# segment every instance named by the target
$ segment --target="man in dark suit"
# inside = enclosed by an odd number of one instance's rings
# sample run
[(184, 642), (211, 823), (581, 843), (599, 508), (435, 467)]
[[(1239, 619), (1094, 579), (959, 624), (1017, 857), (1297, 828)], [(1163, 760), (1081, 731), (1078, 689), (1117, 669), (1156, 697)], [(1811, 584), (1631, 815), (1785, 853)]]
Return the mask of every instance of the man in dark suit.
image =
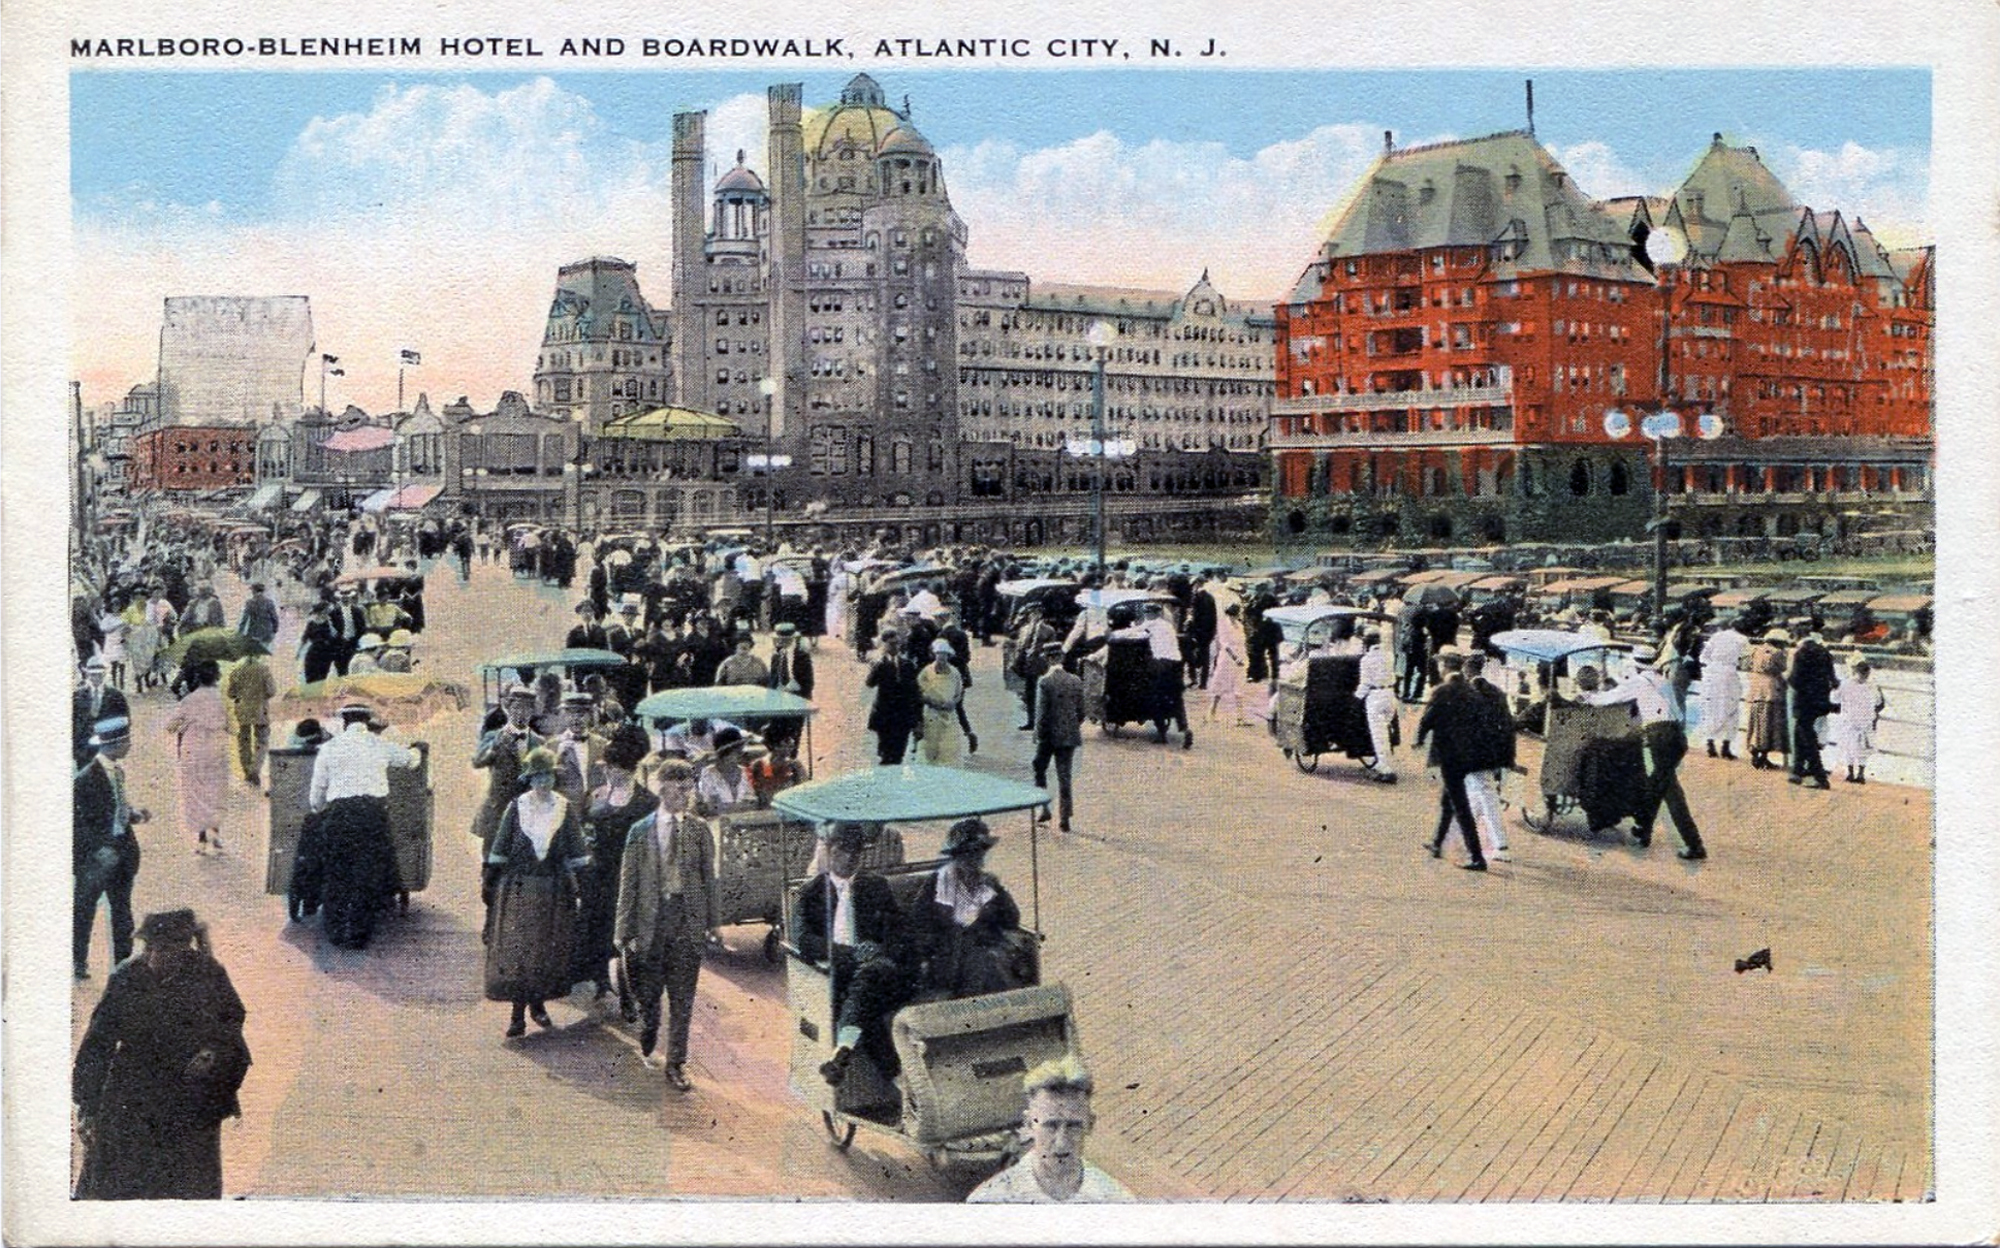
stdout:
[(1208, 578), (1204, 575), (1195, 577), (1188, 606), (1188, 620), (1184, 633), (1185, 651), (1191, 685), (1206, 689), (1210, 674), (1210, 653), (1218, 628), (1216, 600), (1208, 590)]
[(895, 1011), (908, 1001), (912, 993), (903, 916), (888, 882), (880, 875), (860, 870), (861, 857), (872, 831), (864, 824), (841, 822), (831, 826), (824, 847), (825, 868), (804, 885), (798, 903), (796, 944), (804, 958), (831, 970), (836, 1014), (835, 1051), (820, 1071), (829, 1084), (840, 1085), (857, 1049), (869, 1056), (888, 1079), (900, 1069), (888, 1027)]
[(586, 599), (579, 602), (574, 609), (579, 622), (569, 630), (564, 643), (567, 648), (609, 649), (609, 639), (606, 629), (598, 623), (596, 605), (592, 600)]
[[(1035, 785), (1046, 788), (1049, 762), (1055, 762), (1058, 783), (1060, 831), (1070, 832), (1073, 812), (1073, 762), (1075, 750), (1081, 746), (1084, 715), (1083, 684), (1074, 669), (1075, 660), (1058, 664), (1053, 661), (1062, 648), (1060, 642), (1050, 641), (1044, 647), (1045, 660), (1051, 664), (1036, 684), (1033, 722), (1036, 744), (1033, 767)], [(1038, 817), (1039, 821), (1049, 818), (1045, 809)]]
[(770, 664), (769, 687), (810, 700), (813, 695), (815, 679), (812, 655), (797, 644), (798, 630), (795, 624), (785, 621), (775, 625), (773, 653)]
[(1821, 756), (1817, 721), (1833, 709), (1831, 695), (1836, 682), (1833, 659), (1819, 637), (1820, 625), (1816, 620), (1803, 626), (1801, 642), (1794, 648), (1787, 675), (1788, 697), (1792, 747), (1789, 783), (1823, 789), (1831, 787)]
[(347, 675), (350, 662), (357, 651), (360, 637), (368, 631), (365, 609), (358, 600), (358, 590), (352, 584), (339, 586), (336, 599), (328, 613), (331, 646), (329, 652), (332, 669), (342, 676)]
[(132, 890), (140, 862), (140, 849), (132, 826), (150, 819), (150, 812), (129, 806), (125, 778), (119, 762), (130, 752), (130, 720), (123, 716), (108, 716), (97, 721), (87, 741), (94, 754), (75, 774), (73, 789), (73, 968), (76, 979), (89, 978), (88, 955), (91, 932), (100, 896), (109, 903), (113, 966), (132, 954), (133, 923), (131, 911)]
[(892, 628), (880, 636), (882, 655), (871, 668), (865, 684), (876, 691), (867, 726), (878, 737), (878, 762), (882, 765), (897, 765), (903, 762), (910, 737), (921, 719), (922, 701), (917, 682), (917, 666), (910, 658), (899, 635)]
[(90, 760), (92, 750), (89, 741), (98, 720), (112, 717), (129, 718), (129, 706), (125, 693), (106, 683), (108, 664), (100, 655), (92, 655), (83, 665), (85, 682), (72, 693), (72, 736), (74, 765), (80, 767)]
[[(1488, 869), (1466, 791), (1465, 777), (1486, 762), (1481, 756), (1484, 700), (1463, 678), (1462, 657), (1455, 650), (1437, 656), (1443, 676), (1419, 722), (1416, 745), (1431, 741), (1431, 761), (1439, 770), (1450, 815), (1458, 822), (1466, 848), (1468, 861), (1462, 865), (1466, 870), (1483, 871)], [(1440, 857), (1448, 824), (1442, 820), (1429, 846), (1432, 857)]]

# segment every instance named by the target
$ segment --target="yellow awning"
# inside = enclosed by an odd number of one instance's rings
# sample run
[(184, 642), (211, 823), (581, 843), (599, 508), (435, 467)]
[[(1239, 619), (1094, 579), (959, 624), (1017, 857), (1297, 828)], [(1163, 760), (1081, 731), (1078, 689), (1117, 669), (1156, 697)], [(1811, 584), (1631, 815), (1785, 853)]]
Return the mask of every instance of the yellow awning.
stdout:
[(680, 407), (664, 407), (612, 419), (603, 426), (600, 436), (609, 439), (623, 439), (647, 441), (711, 440), (742, 436), (742, 429), (737, 423), (718, 415)]

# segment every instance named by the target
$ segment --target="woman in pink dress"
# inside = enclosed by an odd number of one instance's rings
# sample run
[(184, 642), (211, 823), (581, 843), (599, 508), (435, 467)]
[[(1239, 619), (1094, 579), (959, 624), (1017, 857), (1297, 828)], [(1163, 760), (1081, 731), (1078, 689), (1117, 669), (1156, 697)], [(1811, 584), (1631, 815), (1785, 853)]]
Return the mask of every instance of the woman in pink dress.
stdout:
[(1225, 699), (1228, 703), (1234, 724), (1241, 726), (1251, 723), (1245, 714), (1243, 683), (1248, 649), (1241, 621), (1241, 606), (1231, 602), (1217, 622), (1217, 630), (1212, 645), (1208, 691), (1212, 697), (1207, 719), (1215, 721)]
[(194, 689), (175, 706), (165, 723), (165, 732), (177, 742), (177, 783), (184, 827), (196, 835), (195, 854), (221, 853), (220, 820), (229, 779), (228, 750), (231, 743), (226, 710), (218, 688), (219, 673), (216, 664), (204, 662), (188, 673)]

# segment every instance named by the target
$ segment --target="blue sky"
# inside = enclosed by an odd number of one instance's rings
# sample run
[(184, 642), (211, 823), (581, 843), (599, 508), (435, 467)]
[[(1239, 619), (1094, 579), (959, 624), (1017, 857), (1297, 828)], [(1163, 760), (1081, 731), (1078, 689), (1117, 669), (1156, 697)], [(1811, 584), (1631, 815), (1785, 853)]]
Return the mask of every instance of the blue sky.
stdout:
[[(81, 71), (71, 74), (71, 163), (80, 280), (118, 293), (91, 308), (86, 343), (106, 358), (77, 362), (87, 380), (119, 390), (149, 373), (160, 298), (185, 293), (308, 293), (322, 340), (393, 359), (395, 344), (416, 334), (477, 400), (525, 385), (556, 265), (585, 254), (610, 252), (638, 262), (648, 297), (667, 305), (667, 136), (673, 111), (708, 108), (711, 168), (726, 167), (738, 146), (761, 168), (764, 87), (775, 80), (803, 80), (808, 108), (831, 104), (853, 70), (830, 74), (624, 72), (575, 74), (171, 73)], [(1385, 127), (1407, 144), (1522, 126), (1524, 77), (1536, 80), (1536, 133), (1592, 195), (1670, 191), (1716, 132), (1750, 144), (1805, 203), (1861, 215), (1892, 244), (1926, 237), (1930, 78), (1926, 70), (1199, 72), (906, 72), (892, 64), (870, 69), (894, 104), (910, 96), (916, 123), (940, 150), (953, 203), (969, 227), (971, 262), (1054, 279), (1182, 290), (1206, 267), (1227, 295), (1261, 303), (1277, 298), (1310, 258), (1324, 220), (1379, 150)], [(349, 383), (363, 405), (393, 391), (393, 375), (356, 370)], [(451, 345), (479, 335), (485, 348)]]
[[(1832, 151), (1850, 140), (1866, 148), (1928, 149), (1930, 128), (1927, 70), (1616, 71), (1523, 71), (1187, 73), (1171, 72), (1025, 73), (877, 73), (894, 103), (910, 95), (918, 123), (938, 144), (962, 145), (998, 135), (1026, 147), (1051, 146), (1104, 130), (1123, 140), (1208, 138), (1240, 157), (1318, 124), (1372, 116), (1405, 135), (1470, 134), (1523, 124), (1523, 78), (1536, 79), (1538, 136), (1555, 148), (1595, 139), (1616, 151), (1635, 172), (1672, 180), (1714, 133)], [(72, 75), (72, 186), (80, 211), (91, 213), (134, 190), (190, 203), (218, 201), (232, 217), (251, 218), (270, 212), (271, 177), (298, 134), (312, 118), (366, 110), (381, 87), (470, 82), (494, 92), (529, 81), (529, 75), (232, 74), (79, 72)], [(655, 142), (671, 112), (762, 90), (774, 74), (551, 74), (552, 81), (591, 100), (608, 136)], [(808, 101), (831, 100), (849, 74), (804, 75)]]

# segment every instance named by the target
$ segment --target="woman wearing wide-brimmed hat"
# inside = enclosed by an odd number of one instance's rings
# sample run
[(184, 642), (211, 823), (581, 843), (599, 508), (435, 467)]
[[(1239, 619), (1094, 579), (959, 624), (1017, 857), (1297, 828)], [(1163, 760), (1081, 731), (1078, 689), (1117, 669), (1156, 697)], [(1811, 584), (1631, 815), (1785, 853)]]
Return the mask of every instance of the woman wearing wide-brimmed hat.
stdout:
[(923, 882), (909, 908), (910, 944), (921, 959), (924, 986), (955, 998), (1007, 990), (1033, 983), (1033, 957), (1013, 939), (1021, 917), (1017, 904), (997, 878), (984, 870), (986, 854), (998, 840), (982, 819), (968, 818), (951, 825), (941, 850), (945, 863)]
[[(613, 939), (622, 865), (628, 831), (655, 808), (654, 795), (637, 780), (636, 771), (651, 749), (646, 730), (631, 723), (615, 729), (601, 756), (604, 780), (589, 793), (583, 817), (583, 829), (592, 864), (584, 876), (583, 926), (579, 936), (576, 978), (594, 980), (598, 999), (607, 996), (611, 983), (611, 964), (618, 954)], [(638, 1017), (627, 982), (618, 983), (621, 1013), (631, 1022)]]
[(1780, 627), (1767, 630), (1750, 656), (1745, 684), (1746, 720), (1745, 726), (1746, 752), (1753, 768), (1766, 769), (1775, 765), (1765, 756), (1773, 750), (1783, 756), (1788, 752), (1786, 694), (1787, 651), (1791, 643), (1790, 633)]
[(93, 1014), (74, 1063), (72, 1089), (85, 1155), (75, 1194), (77, 1199), (219, 1199), (222, 1193), (220, 1122), (240, 1113), (236, 1094), (252, 1061), (242, 1033), (245, 1011), (225, 969), (209, 954), (206, 932), (191, 909), (149, 914), (134, 933), (145, 949), (116, 968)]
[(482, 896), (488, 905), (486, 975), (487, 999), (511, 1001), (513, 1009), (507, 1037), (524, 1034), (524, 1012), (543, 1028), (554, 1026), (544, 1006), (547, 998), (566, 995), (574, 982), (572, 964), (578, 925), (579, 872), (589, 861), (578, 812), (556, 788), (556, 761), (552, 750), (537, 746), (522, 761), (521, 776), (529, 788), (506, 806), (488, 854), (482, 878)]

